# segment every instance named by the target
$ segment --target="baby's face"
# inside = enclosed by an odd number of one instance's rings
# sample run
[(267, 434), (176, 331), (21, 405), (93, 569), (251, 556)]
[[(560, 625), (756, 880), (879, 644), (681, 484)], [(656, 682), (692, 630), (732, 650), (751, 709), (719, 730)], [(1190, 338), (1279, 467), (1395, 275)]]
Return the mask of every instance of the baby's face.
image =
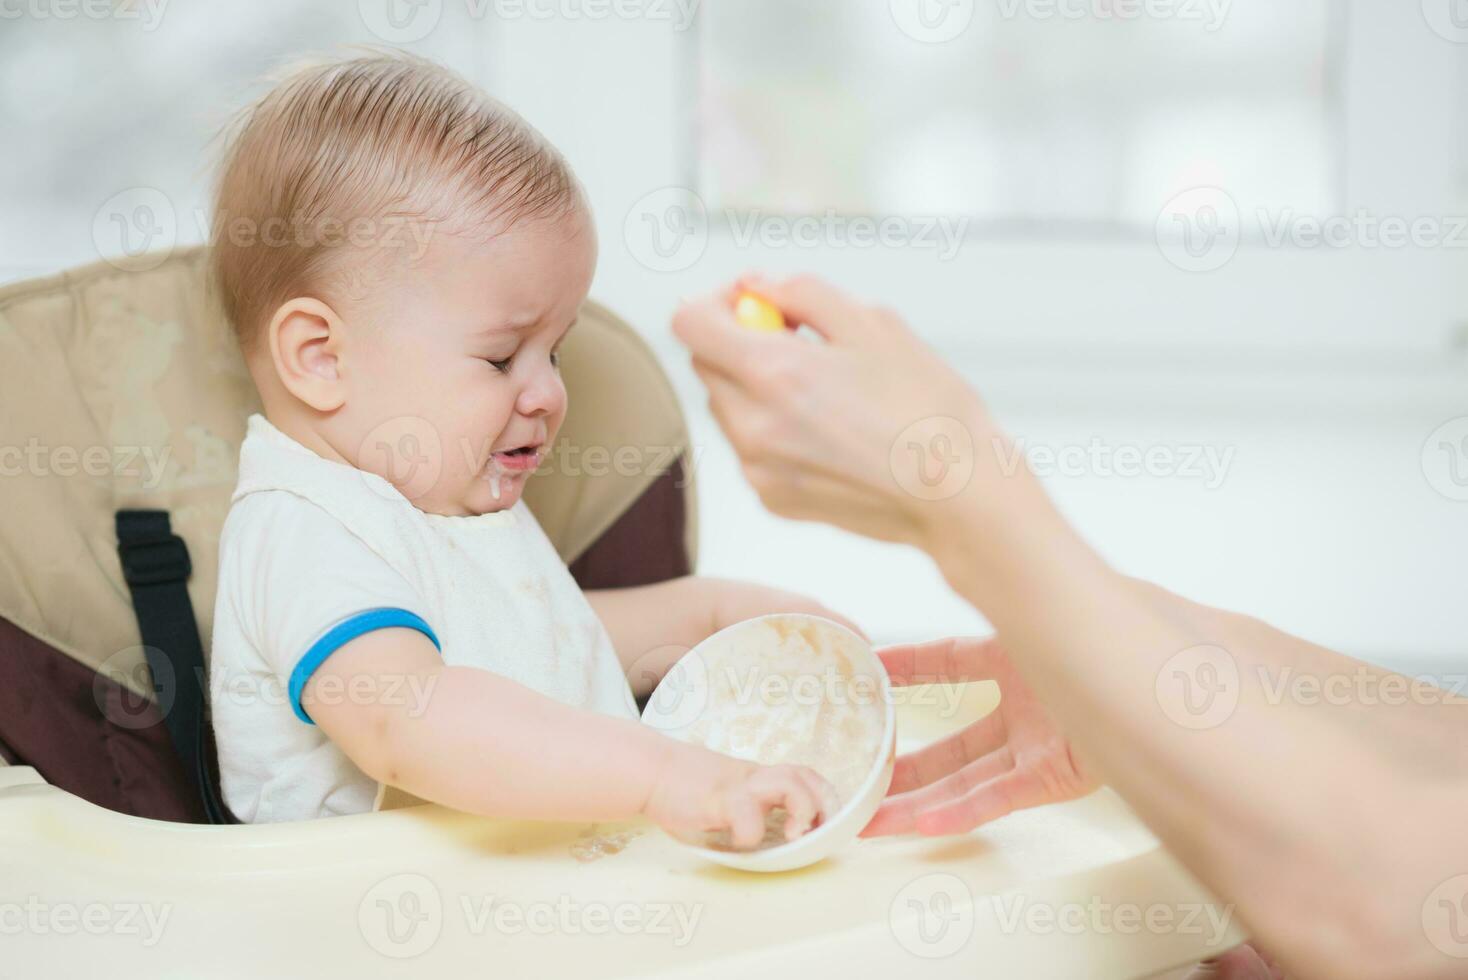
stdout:
[(445, 515), (474, 515), (508, 508), (519, 500), (529, 476), (545, 458), (566, 414), (567, 396), (557, 365), (559, 348), (589, 290), (596, 262), (596, 238), (588, 215), (579, 210), (570, 216), (517, 224), (487, 243), (475, 243), (439, 230), (419, 259), (404, 264), (353, 302), (347, 314), (355, 338), (341, 359), (358, 450), (353, 463), (388, 480), (422, 511)]

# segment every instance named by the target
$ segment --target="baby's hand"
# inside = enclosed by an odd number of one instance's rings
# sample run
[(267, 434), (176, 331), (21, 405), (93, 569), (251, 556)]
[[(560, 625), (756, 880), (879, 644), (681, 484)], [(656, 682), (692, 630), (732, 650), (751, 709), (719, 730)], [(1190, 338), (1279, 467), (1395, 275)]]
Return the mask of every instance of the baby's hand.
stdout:
[(792, 840), (834, 815), (840, 805), (832, 784), (809, 767), (789, 765), (762, 766), (696, 747), (680, 745), (658, 778), (643, 813), (677, 839), (700, 846), (710, 846), (709, 832), (726, 837), (737, 851), (759, 848), (766, 835), (767, 813), (778, 807), (785, 811), (784, 840)]

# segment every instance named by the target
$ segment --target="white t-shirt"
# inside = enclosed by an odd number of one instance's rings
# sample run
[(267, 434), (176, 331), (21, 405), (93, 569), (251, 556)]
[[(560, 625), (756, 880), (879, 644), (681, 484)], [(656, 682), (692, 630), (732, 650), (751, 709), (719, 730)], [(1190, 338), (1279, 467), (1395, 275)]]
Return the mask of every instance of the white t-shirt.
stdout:
[[(333, 651), (369, 630), (395, 626), (419, 630), (437, 645), (446, 663), (489, 669), (567, 704), (617, 716), (636, 717), (635, 702), (607, 633), (523, 501), (504, 511), (467, 518), (424, 514), (381, 477), (317, 456), (257, 415), (251, 417), (241, 451), (240, 478), (222, 534), (209, 684), (224, 801), (245, 823), (296, 820), (371, 810), (379, 787), (315, 726), (299, 702), (304, 684)], [(317, 684), (312, 693), (321, 699), (397, 699), (409, 709), (422, 711), (429, 693), (409, 677), (338, 688)]]

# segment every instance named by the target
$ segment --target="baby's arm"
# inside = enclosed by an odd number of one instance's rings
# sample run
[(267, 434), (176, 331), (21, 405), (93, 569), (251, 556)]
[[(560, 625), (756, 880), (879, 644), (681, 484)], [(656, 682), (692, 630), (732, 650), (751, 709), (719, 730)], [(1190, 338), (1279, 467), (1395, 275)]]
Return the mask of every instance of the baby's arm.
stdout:
[(750, 618), (777, 612), (809, 613), (833, 619), (861, 634), (859, 627), (808, 597), (751, 583), (696, 576), (686, 576), (647, 586), (586, 591), (585, 595), (608, 632), (636, 696), (646, 696), (683, 653), (719, 629)]
[(590, 821), (621, 819), (644, 814), (677, 836), (694, 841), (704, 832), (729, 829), (736, 846), (753, 847), (763, 836), (765, 811), (783, 805), (790, 814), (786, 836), (794, 837), (836, 810), (832, 788), (811, 770), (790, 766), (762, 767), (670, 739), (635, 720), (611, 717), (567, 706), (506, 678), (478, 668), (445, 665), (433, 644), (416, 630), (392, 628), (370, 632), (339, 648), (317, 669), (303, 691), (302, 707), (332, 740), (370, 778), (402, 788), (419, 797), (470, 812), (496, 817)]

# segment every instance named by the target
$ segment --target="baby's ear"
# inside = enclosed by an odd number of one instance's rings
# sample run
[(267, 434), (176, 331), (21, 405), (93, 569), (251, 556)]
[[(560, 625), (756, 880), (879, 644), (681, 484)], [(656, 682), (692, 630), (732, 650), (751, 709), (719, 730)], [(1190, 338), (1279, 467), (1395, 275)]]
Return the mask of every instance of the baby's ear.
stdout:
[(345, 399), (345, 388), (339, 370), (340, 347), (344, 334), (344, 324), (331, 307), (315, 298), (301, 297), (286, 301), (276, 310), (268, 329), (269, 347), (276, 372), (282, 384), (291, 394), (316, 411), (329, 412), (341, 407)]

